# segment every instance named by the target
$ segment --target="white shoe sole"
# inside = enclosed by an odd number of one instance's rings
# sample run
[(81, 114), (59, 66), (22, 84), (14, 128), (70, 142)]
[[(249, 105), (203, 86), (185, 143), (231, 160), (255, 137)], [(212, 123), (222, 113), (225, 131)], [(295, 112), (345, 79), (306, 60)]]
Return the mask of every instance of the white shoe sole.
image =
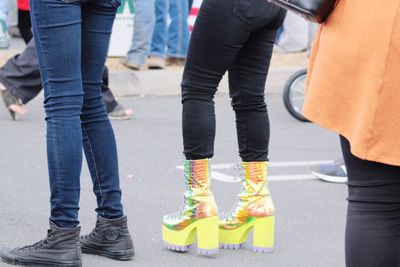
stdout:
[(348, 179), (346, 178), (348, 177), (343, 177), (331, 176), (318, 173), (311, 171), (311, 173), (320, 179), (327, 182), (336, 183), (346, 183)]

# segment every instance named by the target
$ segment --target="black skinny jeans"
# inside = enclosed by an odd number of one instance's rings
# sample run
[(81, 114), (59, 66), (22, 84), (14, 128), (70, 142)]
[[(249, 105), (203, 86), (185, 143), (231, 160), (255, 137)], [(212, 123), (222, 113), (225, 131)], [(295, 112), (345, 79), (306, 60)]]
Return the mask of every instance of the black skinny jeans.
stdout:
[(346, 263), (347, 267), (400, 267), (400, 166), (392, 166), (370, 161), (362, 160), (351, 154), (350, 149), (350, 144), (345, 138), (341, 137), (341, 144), (348, 175), (348, 188), (349, 192), (348, 203), (348, 208), (345, 243), (346, 247)]
[(268, 161), (269, 129), (269, 122), (265, 99), (265, 84), (270, 62), (277, 29), (282, 25), (285, 15), (284, 10), (263, 0), (204, 0), (192, 34), (182, 82), (183, 126), (184, 152), (187, 159), (194, 159), (211, 158), (214, 152), (215, 126), (215, 114), (213, 98), (222, 77), (228, 69), (231, 102), (236, 115), (236, 122), (240, 156), (243, 161)]

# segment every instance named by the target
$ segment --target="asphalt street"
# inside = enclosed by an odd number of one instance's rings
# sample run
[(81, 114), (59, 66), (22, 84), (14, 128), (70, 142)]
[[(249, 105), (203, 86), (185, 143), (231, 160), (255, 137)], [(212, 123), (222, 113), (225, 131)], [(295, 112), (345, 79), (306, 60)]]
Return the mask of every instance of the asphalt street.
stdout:
[[(136, 249), (135, 259), (130, 262), (117, 262), (94, 256), (83, 256), (84, 266), (240, 266), (301, 267), (344, 267), (344, 229), (346, 210), (346, 185), (320, 182), (310, 176), (309, 165), (314, 161), (334, 160), (340, 156), (338, 135), (310, 123), (301, 123), (292, 118), (284, 108), (281, 94), (270, 94), (268, 100), (271, 123), (270, 159), (272, 163), (270, 174), (274, 178), (270, 185), (276, 208), (277, 223), (275, 252), (271, 254), (255, 254), (249, 247), (238, 251), (221, 250), (217, 256), (208, 258), (197, 255), (194, 250), (184, 254), (167, 251), (163, 247), (161, 237), (161, 219), (164, 214), (181, 209), (183, 186), (182, 172), (176, 167), (183, 164), (180, 115), (180, 100), (178, 96), (151, 97), (140, 97), (124, 99), (123, 104), (134, 109), (134, 119), (127, 121), (113, 121), (119, 150), (120, 170), (124, 206), (127, 214)], [(41, 95), (28, 105), (29, 113), (19, 121), (13, 122), (5, 109), (0, 106), (1, 151), (0, 170), (0, 205), (1, 209), (0, 226), (0, 246), (19, 246), (35, 242), (44, 237), (48, 225), (49, 199), (45, 144), (45, 126)], [(212, 187), (221, 212), (230, 212), (241, 184), (229, 181), (229, 177), (237, 177), (236, 170), (228, 166), (239, 162), (233, 113), (227, 95), (221, 94), (216, 97), (217, 129), (214, 163), (218, 168), (216, 177), (228, 179), (214, 179)], [(83, 166), (81, 181), (82, 188), (80, 218), (83, 233), (90, 232), (95, 222), (95, 200), (91, 190), (91, 182), (86, 165)], [(8, 266), (1, 262), (0, 266)]]

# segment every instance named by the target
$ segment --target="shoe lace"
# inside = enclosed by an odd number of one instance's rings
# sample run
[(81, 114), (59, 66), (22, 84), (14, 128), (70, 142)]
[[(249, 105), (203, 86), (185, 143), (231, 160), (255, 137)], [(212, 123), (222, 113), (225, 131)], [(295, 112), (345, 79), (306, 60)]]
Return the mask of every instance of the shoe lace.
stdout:
[(31, 245), (23, 246), (25, 247), (20, 248), (20, 250), (30, 250), (34, 249), (34, 250), (38, 249), (43, 248), (43, 246), (48, 244), (49, 243), (49, 239), (51, 239), (54, 233), (54, 230), (52, 229), (48, 229), (46, 238), (39, 241)]
[(237, 173), (233, 180), (233, 182), (243, 182), (245, 177), (244, 171), (243, 167), (241, 163), (236, 163), (232, 165), (231, 170), (233, 170)]
[(83, 237), (88, 240), (90, 239), (94, 239), (99, 231), (99, 224), (100, 224), (98, 220), (96, 223), (96, 224), (95, 228), (87, 235)]
[[(239, 182), (243, 184), (245, 181), (245, 176), (244, 169), (241, 163), (234, 163), (230, 168), (230, 170), (235, 172), (236, 174), (234, 177), (233, 182), (238, 183), (240, 183)], [(236, 204), (232, 206), (230, 210), (226, 212), (220, 214), (220, 218), (222, 219), (231, 220), (235, 218), (235, 212), (241, 200), (240, 197), (237, 197)], [(242, 186), (241, 192), (243, 191), (244, 186)]]
[[(235, 218), (235, 214), (237, 210), (237, 209), (241, 207), (241, 202), (243, 201), (244, 195), (247, 195), (246, 188), (247, 187), (252, 186), (246, 181), (245, 177), (246, 177), (245, 169), (241, 163), (235, 163), (231, 168), (231, 170), (235, 170), (236, 174), (237, 173), (233, 181), (236, 182), (240, 182), (242, 183), (242, 187), (236, 202), (237, 204), (233, 206), (229, 212), (225, 213), (222, 214), (221, 218), (233, 219)], [(252, 187), (250, 188), (252, 189), (254, 194), (257, 195), (259, 194), (259, 191), (263, 189), (264, 185), (256, 189)], [(257, 173), (253, 173), (254, 176)]]

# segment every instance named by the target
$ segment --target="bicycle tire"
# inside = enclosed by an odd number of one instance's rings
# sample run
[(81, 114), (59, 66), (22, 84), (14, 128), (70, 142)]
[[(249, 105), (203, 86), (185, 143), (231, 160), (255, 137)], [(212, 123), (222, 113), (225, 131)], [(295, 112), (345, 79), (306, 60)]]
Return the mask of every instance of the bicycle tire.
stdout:
[[(303, 114), (301, 109), (294, 107), (294, 104), (292, 98), (292, 91), (295, 84), (301, 80), (299, 79), (304, 79), (305, 81), (307, 74), (307, 70), (306, 68), (295, 72), (295, 73), (290, 76), (284, 87), (283, 98), (284, 104), (288, 112), (295, 118), (300, 121), (305, 122), (310, 122)], [(302, 101), (301, 106), (302, 107), (304, 103), (305, 89), (304, 87), (303, 89), (303, 97)]]

